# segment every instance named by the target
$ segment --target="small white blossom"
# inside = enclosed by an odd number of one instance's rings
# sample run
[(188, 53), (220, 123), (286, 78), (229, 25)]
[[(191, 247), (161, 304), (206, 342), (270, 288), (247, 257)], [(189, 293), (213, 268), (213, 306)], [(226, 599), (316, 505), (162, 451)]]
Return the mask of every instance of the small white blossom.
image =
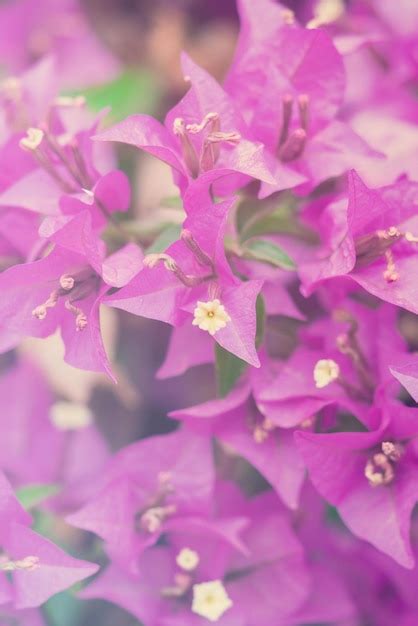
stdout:
[(197, 326), (202, 330), (209, 332), (209, 334), (213, 336), (217, 331), (225, 327), (231, 319), (223, 306), (218, 299), (215, 299), (207, 302), (198, 301), (194, 313), (194, 319), (192, 323)]
[(221, 580), (215, 580), (193, 585), (193, 596), (192, 611), (197, 614), (213, 622), (217, 622), (219, 619), (233, 604), (226, 591)]
[(315, 383), (317, 388), (321, 388), (325, 387), (338, 378), (340, 373), (340, 369), (337, 363), (330, 359), (321, 359), (315, 364), (313, 375)]
[(195, 569), (199, 563), (199, 556), (197, 552), (191, 549), (187, 548), (183, 548), (176, 557), (176, 562), (179, 567), (186, 571), (191, 571)]

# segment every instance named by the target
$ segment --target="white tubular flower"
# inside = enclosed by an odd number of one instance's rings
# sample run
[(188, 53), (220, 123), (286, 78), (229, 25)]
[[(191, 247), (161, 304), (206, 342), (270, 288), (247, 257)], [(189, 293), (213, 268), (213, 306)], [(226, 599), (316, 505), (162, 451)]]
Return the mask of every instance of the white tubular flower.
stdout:
[(340, 369), (337, 363), (330, 359), (320, 359), (316, 364), (314, 368), (313, 375), (316, 387), (319, 388), (323, 388), (327, 386), (338, 378), (340, 373)]
[(176, 562), (178, 566), (182, 569), (186, 571), (193, 571), (198, 565), (200, 560), (197, 552), (191, 549), (187, 548), (183, 548), (176, 557)]
[(207, 302), (198, 301), (194, 313), (193, 325), (197, 326), (202, 330), (209, 332), (209, 334), (213, 336), (217, 331), (225, 327), (231, 319), (224, 307), (220, 302), (218, 298)]
[(192, 611), (197, 614), (207, 619), (212, 622), (217, 622), (219, 619), (233, 604), (226, 591), (221, 580), (215, 580), (193, 585), (193, 596)]

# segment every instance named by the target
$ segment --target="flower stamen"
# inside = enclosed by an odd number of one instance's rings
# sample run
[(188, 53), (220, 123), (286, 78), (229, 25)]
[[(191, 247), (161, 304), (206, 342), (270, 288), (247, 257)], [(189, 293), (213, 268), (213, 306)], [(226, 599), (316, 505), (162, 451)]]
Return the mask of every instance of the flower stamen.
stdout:
[(139, 525), (141, 529), (149, 533), (153, 533), (158, 531), (161, 528), (162, 524), (165, 520), (176, 512), (176, 505), (167, 505), (165, 506), (153, 507), (149, 508), (140, 516), (139, 521)]
[(177, 263), (174, 258), (167, 254), (163, 253), (153, 253), (146, 256), (143, 261), (143, 264), (147, 267), (152, 269), (161, 261), (164, 265), (165, 269), (173, 273), (179, 281), (183, 283), (185, 286), (190, 288), (200, 284), (209, 279), (213, 278), (212, 274), (208, 276), (199, 276), (189, 275), (184, 272)]
[(92, 292), (96, 285), (97, 277), (91, 269), (87, 267), (71, 274), (63, 274), (58, 278), (59, 287), (51, 292), (49, 296), (45, 302), (39, 305), (32, 310), (32, 315), (39, 320), (45, 319), (47, 315), (48, 309), (53, 308), (57, 305), (59, 299), (64, 296), (70, 296), (65, 302), (64, 307), (76, 317), (76, 327), (77, 331), (84, 330), (88, 322), (86, 314), (78, 307), (74, 305), (74, 302), (83, 299)]
[(81, 331), (85, 329), (88, 323), (87, 317), (85, 313), (78, 307), (73, 304), (70, 299), (65, 302), (65, 308), (72, 313), (75, 317), (76, 331)]
[(376, 453), (372, 458), (367, 461), (364, 473), (371, 487), (375, 487), (389, 484), (393, 481), (394, 475), (393, 467), (388, 458), (382, 453)]
[(369, 482), (370, 486), (375, 487), (385, 485), (389, 485), (395, 479), (395, 464), (399, 461), (403, 454), (403, 449), (402, 445), (388, 441), (386, 441), (381, 443), (381, 452), (376, 453), (367, 461), (364, 472), (365, 476)]
[(282, 123), (281, 132), (279, 140), (279, 146), (283, 145), (287, 139), (289, 133), (290, 125), (292, 117), (293, 105), (293, 98), (290, 94), (286, 94), (282, 99)]
[(393, 252), (390, 248), (384, 252), (387, 265), (387, 269), (383, 272), (383, 276), (386, 282), (390, 283), (394, 282), (399, 279), (399, 275), (397, 271), (396, 272), (396, 267)]
[(39, 557), (33, 556), (28, 556), (22, 559), (14, 561), (12, 560), (8, 560), (7, 557), (3, 557), (0, 561), (0, 570), (5, 572), (18, 571), (32, 571), (38, 569), (40, 566), (39, 561)]
[(181, 233), (181, 238), (187, 246), (192, 252), (200, 264), (211, 268), (213, 274), (215, 274), (214, 264), (212, 260), (208, 254), (202, 249), (194, 237), (190, 230), (184, 228)]
[(163, 597), (170, 598), (180, 598), (184, 596), (189, 590), (191, 586), (192, 582), (192, 577), (184, 572), (175, 573), (174, 580), (175, 585), (171, 586), (162, 588), (160, 593)]
[(195, 123), (186, 125), (186, 130), (193, 134), (201, 133), (200, 132), (210, 126), (210, 132), (215, 132), (220, 131), (220, 121), (218, 113), (214, 112), (209, 112), (211, 113), (206, 114), (201, 123), (197, 124)]
[(29, 151), (34, 151), (39, 147), (43, 140), (44, 136), (44, 132), (38, 128), (31, 127), (27, 129), (27, 135), (19, 141), (19, 146), (23, 149)]
[(175, 118), (173, 125), (173, 132), (178, 138), (181, 145), (183, 158), (192, 178), (196, 178), (199, 174), (199, 160), (194, 147), (190, 140), (184, 120), (181, 118)]

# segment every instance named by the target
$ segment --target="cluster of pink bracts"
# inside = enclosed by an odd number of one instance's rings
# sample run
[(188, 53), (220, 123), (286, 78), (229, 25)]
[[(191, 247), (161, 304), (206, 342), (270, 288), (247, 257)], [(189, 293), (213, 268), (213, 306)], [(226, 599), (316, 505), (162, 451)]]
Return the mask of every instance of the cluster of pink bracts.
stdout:
[[(45, 623), (39, 608), (49, 597), (98, 572), (90, 582), (77, 588), (78, 598), (101, 598), (122, 607), (147, 626), (299, 626), (307, 624), (342, 626), (415, 626), (418, 622), (418, 521), (412, 516), (418, 497), (418, 329), (418, 6), (414, 0), (307, 0), (290, 9), (272, 0), (237, 0), (241, 28), (233, 61), (222, 86), (185, 53), (181, 60), (188, 91), (162, 122), (138, 113), (109, 128), (85, 106), (84, 97), (64, 93), (117, 75), (117, 63), (97, 42), (76, 2), (40, 1), (36, 13), (29, 9), (34, 0), (17, 0), (0, 8), (0, 59), (11, 71), (0, 83), (0, 343), (1, 352), (0, 525), (0, 624), (39, 626)], [(172, 334), (157, 378), (180, 377), (195, 366), (210, 365), (218, 378), (218, 394), (202, 403), (172, 411), (173, 432), (145, 437), (111, 454), (89, 408), (56, 396), (34, 364), (19, 347), (26, 337), (45, 338), (59, 331), (65, 348), (65, 361), (75, 368), (104, 373), (117, 382), (119, 367), (109, 360), (102, 340), (100, 308), (110, 307), (172, 325)], [(132, 196), (128, 176), (116, 166), (116, 143), (133, 145), (169, 165), (185, 211), (181, 227), (163, 225), (155, 241), (143, 243), (128, 214)], [(33, 529), (25, 498), (35, 485), (58, 488), (35, 505), (35, 521), (44, 510), (93, 535), (100, 565), (71, 557)], [(50, 38), (37, 37), (41, 23)]]

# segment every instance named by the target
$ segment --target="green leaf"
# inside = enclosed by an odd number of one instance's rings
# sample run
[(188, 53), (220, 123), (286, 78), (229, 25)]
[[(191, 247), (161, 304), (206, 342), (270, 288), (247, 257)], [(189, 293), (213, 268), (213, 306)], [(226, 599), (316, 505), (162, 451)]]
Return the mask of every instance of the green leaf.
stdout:
[(151, 245), (146, 249), (146, 254), (163, 252), (170, 245), (174, 242), (179, 239), (181, 231), (181, 226), (179, 225), (173, 224), (168, 226), (159, 234)]
[(112, 108), (109, 118), (111, 123), (118, 122), (130, 115), (139, 112), (146, 112), (151, 113), (158, 98), (157, 90), (155, 86), (155, 82), (150, 75), (144, 71), (132, 70), (127, 70), (113, 81), (102, 85), (92, 87), (82, 91), (78, 92), (86, 98), (87, 104), (92, 111), (99, 111), (108, 106)]
[(22, 506), (27, 510), (31, 509), (39, 505), (43, 501), (50, 497), (54, 496), (60, 492), (60, 486), (53, 484), (32, 484), (20, 488), (16, 491), (16, 495)]
[(334, 506), (328, 505), (326, 510), (326, 514), (325, 521), (334, 526), (338, 526), (341, 530), (346, 529), (346, 527), (338, 511)]
[(256, 202), (252, 199), (244, 199), (239, 205), (236, 218), (237, 227), (240, 234), (240, 240), (242, 242), (252, 237), (275, 232), (288, 232), (294, 228), (295, 218), (295, 213), (297, 206), (297, 202), (293, 195), (288, 194), (284, 194), (279, 199), (273, 200), (270, 197), (265, 200)]
[(43, 609), (51, 626), (76, 626), (80, 624), (80, 620), (84, 607), (82, 602), (69, 591), (64, 591), (54, 596), (44, 605)]
[(263, 340), (265, 331), (266, 315), (264, 299), (260, 293), (257, 298), (256, 305), (256, 334), (255, 343), (257, 349), (260, 346)]
[(218, 392), (219, 396), (224, 397), (228, 394), (247, 366), (247, 363), (226, 350), (216, 343), (215, 346), (215, 366)]
[(253, 239), (248, 241), (243, 249), (244, 257), (256, 260), (261, 262), (268, 263), (276, 267), (288, 270), (295, 270), (295, 264), (285, 251), (276, 244), (268, 240), (262, 239)]
[[(246, 362), (224, 349), (219, 344), (215, 343), (215, 366), (218, 395), (223, 398), (229, 393), (248, 365)], [(265, 321), (266, 317), (264, 300), (261, 294), (257, 297), (256, 306), (256, 333), (255, 344), (257, 349), (262, 342), (264, 336), (265, 326)]]
[(238, 208), (236, 219), (236, 223), (239, 234), (240, 242), (243, 243), (249, 239), (256, 237), (278, 233), (286, 234), (297, 237), (307, 242), (312, 244), (317, 241), (317, 237), (315, 233), (299, 222), (297, 212), (299, 201), (290, 194), (286, 193), (278, 200), (272, 200), (269, 198), (263, 201), (254, 202), (254, 200), (246, 199), (241, 202)]

